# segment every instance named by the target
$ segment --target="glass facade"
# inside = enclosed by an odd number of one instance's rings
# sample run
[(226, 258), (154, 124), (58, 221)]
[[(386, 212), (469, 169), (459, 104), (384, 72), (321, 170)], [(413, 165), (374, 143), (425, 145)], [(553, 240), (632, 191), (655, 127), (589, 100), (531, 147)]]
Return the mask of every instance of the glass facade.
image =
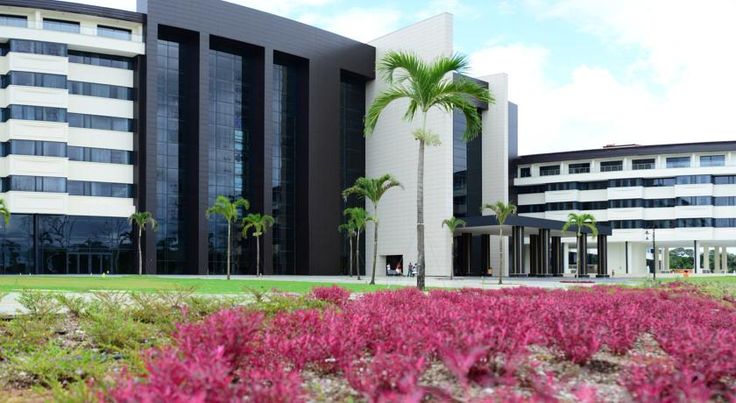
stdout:
[(133, 132), (133, 120), (131, 119), (106, 116), (72, 113), (67, 113), (69, 127), (84, 128), (91, 129), (120, 131), (129, 132)]
[[(363, 133), (363, 117), (365, 113), (365, 83), (359, 79), (345, 76), (341, 78), (340, 93), (341, 169), (341, 189), (352, 186), (359, 177), (365, 176), (365, 139)], [(347, 274), (349, 270), (349, 241), (343, 235), (341, 249), (341, 258), (342, 272)], [(342, 209), (350, 207), (365, 207), (365, 202), (352, 197), (342, 202)], [(364, 262), (365, 258), (365, 234), (361, 234), (361, 259), (360, 266), (362, 272), (365, 268)], [(354, 273), (357, 269), (353, 267)]]
[(97, 25), (97, 34), (98, 36), (124, 40), (130, 40), (132, 35), (132, 31), (128, 29), (121, 28), (101, 25)]
[(133, 88), (111, 85), (86, 82), (73, 81), (69, 81), (68, 84), (69, 93), (71, 94), (110, 98), (124, 100), (133, 100), (134, 93)]
[(133, 272), (135, 264), (131, 234), (131, 227), (126, 218), (63, 216), (14, 214), (9, 225), (5, 226), (0, 244), (0, 274), (100, 274), (104, 272), (112, 274)]
[(297, 71), (296, 67), (279, 64), (274, 64), (273, 77), (273, 92), (272, 105), (274, 130), (273, 137), (272, 162), (272, 214), (275, 220), (273, 228), (273, 268), (274, 274), (295, 274), (295, 161), (297, 122)]
[(133, 59), (121, 56), (110, 55), (79, 51), (70, 50), (68, 53), (70, 63), (75, 63), (92, 65), (106, 67), (118, 68), (132, 70), (134, 67)]
[[(211, 49), (209, 57), (210, 73), (210, 100), (208, 142), (208, 177), (208, 205), (212, 205), (219, 194), (234, 199), (241, 197), (248, 199), (248, 172), (249, 139), (245, 130), (243, 117), (245, 112), (244, 93), (244, 57), (233, 53)], [(208, 220), (209, 273), (214, 274), (222, 274), (226, 272), (227, 232), (227, 223), (219, 217)], [(248, 244), (240, 235), (239, 231), (233, 230), (232, 273), (248, 273)]]
[(0, 81), (3, 89), (10, 85), (14, 85), (29, 86), (64, 89), (67, 88), (67, 81), (66, 76), (62, 75), (19, 71), (10, 71), (2, 77)]
[(180, 43), (158, 38), (157, 49), (157, 87), (158, 93), (157, 134), (157, 153), (156, 157), (157, 171), (156, 201), (157, 207), (155, 215), (161, 223), (156, 233), (157, 269), (158, 274), (181, 273), (186, 261), (186, 241), (182, 203), (184, 198), (183, 183), (188, 177), (184, 169), (185, 163), (186, 144), (183, 137), (182, 128), (187, 124), (186, 115), (181, 113), (181, 91), (183, 71), (180, 65)]

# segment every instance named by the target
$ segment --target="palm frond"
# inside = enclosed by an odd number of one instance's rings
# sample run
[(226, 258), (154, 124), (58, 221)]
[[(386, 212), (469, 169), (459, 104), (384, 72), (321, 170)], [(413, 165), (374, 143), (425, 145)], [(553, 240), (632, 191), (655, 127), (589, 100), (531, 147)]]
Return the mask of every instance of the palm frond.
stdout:
[(455, 73), (462, 74), (467, 71), (469, 64), (468, 58), (466, 56), (459, 54), (455, 54), (449, 57), (445, 56), (441, 56), (433, 60), (429, 66), (428, 77), (429, 80), (439, 82), (445, 78), (448, 73)]
[(414, 95), (402, 87), (397, 86), (395, 87), (391, 87), (386, 90), (377, 96), (369, 108), (365, 116), (364, 129), (365, 135), (370, 135), (374, 130), (380, 116), (383, 111), (388, 105), (397, 100), (404, 98), (413, 98)]
[(390, 51), (383, 56), (377, 67), (377, 70), (384, 80), (390, 84), (396, 83), (400, 83), (411, 77), (420, 77), (427, 74), (427, 70), (426, 63), (414, 53), (401, 51)]

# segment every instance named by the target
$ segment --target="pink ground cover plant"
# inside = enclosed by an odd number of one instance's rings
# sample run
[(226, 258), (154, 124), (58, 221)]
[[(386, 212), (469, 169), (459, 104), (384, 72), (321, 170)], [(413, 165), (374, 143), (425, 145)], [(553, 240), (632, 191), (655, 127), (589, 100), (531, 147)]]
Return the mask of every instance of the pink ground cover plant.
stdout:
[[(99, 395), (102, 401), (141, 402), (297, 402), (311, 399), (306, 374), (342, 379), (358, 397), (373, 402), (466, 401), (597, 401), (604, 399), (593, 386), (581, 381), (570, 387), (564, 373), (540, 369), (539, 364), (530, 360), (532, 347), (550, 352), (552, 361), (558, 360), (580, 368), (595, 364), (595, 355), (603, 352), (627, 358), (616, 382), (627, 394), (625, 399), (644, 402), (736, 401), (736, 308), (731, 301), (713, 299), (686, 285), (678, 284), (652, 289), (630, 289), (602, 287), (571, 291), (518, 288), (490, 291), (471, 289), (422, 293), (413, 289), (371, 293), (350, 300), (349, 291), (336, 287), (313, 290), (311, 298), (329, 302), (327, 308), (282, 312), (270, 317), (244, 308), (223, 310), (202, 321), (178, 326), (171, 345), (146, 352), (146, 372), (141, 374), (121, 373), (114, 387)], [(438, 365), (453, 379), (445, 384), (428, 384), (422, 377)], [(654, 341), (660, 353), (647, 355), (633, 350), (644, 336)]]

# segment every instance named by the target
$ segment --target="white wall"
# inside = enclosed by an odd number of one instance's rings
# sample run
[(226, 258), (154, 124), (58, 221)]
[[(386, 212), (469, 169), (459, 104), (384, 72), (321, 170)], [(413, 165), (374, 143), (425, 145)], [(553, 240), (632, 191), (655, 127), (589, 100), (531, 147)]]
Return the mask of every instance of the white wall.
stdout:
[[(366, 176), (373, 177), (388, 173), (392, 174), (404, 185), (404, 189), (392, 189), (384, 197), (379, 208), (379, 238), (377, 275), (385, 275), (385, 255), (404, 255), (404, 267), (417, 259), (416, 222), (416, 180), (418, 144), (411, 135), (412, 130), (420, 126), (421, 118), (410, 124), (402, 119), (407, 102), (397, 102), (385, 109), (373, 135), (366, 140)], [(441, 226), (441, 222), (452, 215), (452, 114), (434, 110), (428, 114), (427, 127), (440, 136), (442, 145), (427, 148), (425, 154), (425, 179), (424, 183), (426, 274), (430, 276), (445, 276), (450, 274), (451, 262), (451, 237), (447, 229)], [(444, 13), (374, 40), (370, 44), (376, 47), (378, 61), (389, 50), (402, 50), (415, 52), (427, 62), (438, 56), (448, 56), (453, 54), (453, 38), (452, 15)], [(367, 104), (370, 105), (375, 96), (387, 86), (380, 77), (367, 86)], [(369, 224), (366, 240), (368, 274), (372, 266), (373, 247), (373, 224)]]

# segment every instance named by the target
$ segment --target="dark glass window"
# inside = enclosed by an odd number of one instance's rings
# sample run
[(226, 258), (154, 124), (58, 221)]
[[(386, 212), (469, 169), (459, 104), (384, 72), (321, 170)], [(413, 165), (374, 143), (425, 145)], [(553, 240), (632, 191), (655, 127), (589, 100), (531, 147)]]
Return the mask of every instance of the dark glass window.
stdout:
[(729, 196), (727, 197), (714, 197), (714, 205), (717, 206), (736, 206), (736, 197)]
[(43, 18), (43, 29), (50, 30), (65, 32), (78, 33), (80, 32), (80, 23), (76, 22), (54, 19)]
[(709, 196), (692, 196), (688, 197), (677, 197), (677, 206), (688, 206), (709, 205), (713, 205), (713, 198)]
[(621, 187), (632, 187), (643, 186), (644, 182), (641, 178), (624, 178), (620, 179), (613, 179), (609, 180), (608, 186), (612, 188)]
[(529, 167), (524, 167), (520, 168), (520, 177), (524, 178), (527, 177), (531, 177), (531, 168)]
[(675, 186), (676, 182), (676, 178), (648, 178), (643, 180), (644, 182), (644, 186), (649, 187)]
[(560, 182), (558, 183), (551, 183), (547, 184), (546, 189), (548, 191), (558, 191), (571, 190), (575, 190), (579, 188), (579, 183), (577, 182)]
[(714, 184), (736, 184), (736, 176), (732, 175), (723, 175), (719, 176), (714, 176)]
[(602, 161), (600, 164), (600, 171), (603, 172), (622, 171), (623, 169), (623, 161), (618, 160), (620, 161)]
[(117, 183), (98, 182), (76, 181), (69, 180), (67, 184), (68, 193), (71, 195), (82, 196), (109, 197), (130, 198), (134, 197), (133, 186), (134, 185)]
[(729, 228), (736, 227), (736, 218), (718, 218), (714, 219), (714, 226), (716, 227), (725, 228)]
[(133, 100), (134, 93), (132, 88), (111, 85), (76, 81), (69, 81), (68, 84), (69, 93), (71, 94), (91, 96), (101, 97), (125, 100)]
[(546, 185), (530, 185), (526, 186), (517, 186), (516, 189), (517, 194), (523, 194), (544, 193), (546, 190)]
[(669, 168), (685, 168), (690, 167), (690, 157), (667, 157), (666, 160), (666, 167)]
[(23, 16), (4, 14), (0, 14), (0, 25), (6, 26), (23, 27), (27, 27), (27, 17)]
[(544, 204), (537, 204), (535, 205), (522, 205), (518, 206), (518, 213), (538, 213), (545, 212), (546, 210), (546, 205)]
[(607, 189), (608, 187), (608, 181), (594, 181), (592, 182), (580, 182), (578, 185), (578, 189), (581, 190), (596, 190)]
[(128, 29), (121, 28), (101, 25), (97, 25), (97, 35), (99, 36), (117, 39), (126, 40), (130, 40), (132, 35), (132, 31)]
[(42, 186), (41, 187), (41, 191), (46, 192), (58, 192), (62, 193), (66, 192), (66, 178), (52, 177), (41, 177)]
[(680, 176), (676, 177), (676, 184), (707, 184), (712, 183), (712, 177), (709, 175), (689, 175), (685, 176)]
[(121, 56), (101, 54), (88, 52), (76, 51), (68, 51), (69, 57), (69, 62), (74, 63), (94, 65), (98, 66), (118, 68), (132, 70), (134, 67), (133, 59)]
[(45, 42), (25, 40), (15, 39), (10, 39), (8, 49), (11, 52), (30, 53), (64, 57), (67, 56), (67, 44)]
[(636, 208), (643, 207), (643, 199), (617, 199), (615, 200), (608, 200), (608, 208)]
[(551, 166), (543, 166), (539, 168), (540, 176), (544, 176), (559, 175), (560, 173), (560, 166), (558, 165), (553, 165)]
[(67, 149), (66, 143), (59, 142), (41, 141), (42, 156), (61, 157), (66, 157)]
[(707, 156), (700, 156), (700, 167), (706, 167), (725, 166), (725, 155), (709, 155)]
[(12, 71), (2, 77), (2, 88), (5, 88), (10, 85), (30, 86), (52, 88), (66, 88), (66, 76), (62, 75), (38, 73), (19, 71)]
[(569, 164), (568, 169), (568, 173), (570, 174), (589, 173), (590, 171), (590, 163), (572, 163), (574, 164)]
[(608, 202), (604, 201), (595, 201), (593, 202), (582, 202), (581, 204), (582, 210), (600, 210), (607, 209), (608, 207)]
[(40, 192), (66, 192), (66, 178), (58, 177), (39, 177), (31, 176), (14, 175), (2, 179), (4, 191), (17, 191)]
[(46, 107), (22, 105), (10, 105), (2, 111), (2, 121), (6, 121), (10, 119), (35, 120), (41, 121), (62, 122), (66, 122), (66, 109), (50, 107)]
[(651, 158), (652, 159), (634, 159), (632, 162), (632, 169), (637, 170), (654, 169), (655, 167), (655, 159)]
[(671, 198), (667, 198), (663, 199), (644, 199), (644, 207), (651, 208), (670, 208), (676, 206), (676, 200)]
[(295, 67), (279, 64), (273, 64), (273, 90), (272, 103), (274, 136), (273, 140), (272, 163), (272, 192), (273, 214), (275, 221), (273, 229), (273, 264), (274, 272), (280, 274), (295, 274), (295, 259), (294, 255), (295, 247), (295, 178), (296, 174), (295, 157), (297, 122), (297, 72)]
[(129, 132), (133, 131), (133, 120), (124, 118), (73, 113), (69, 113), (68, 118), (69, 126), (73, 127), (104, 130), (122, 131)]
[(561, 202), (547, 203), (546, 206), (548, 211), (574, 210), (579, 210), (580, 206), (579, 202), (575, 201), (576, 202)]

